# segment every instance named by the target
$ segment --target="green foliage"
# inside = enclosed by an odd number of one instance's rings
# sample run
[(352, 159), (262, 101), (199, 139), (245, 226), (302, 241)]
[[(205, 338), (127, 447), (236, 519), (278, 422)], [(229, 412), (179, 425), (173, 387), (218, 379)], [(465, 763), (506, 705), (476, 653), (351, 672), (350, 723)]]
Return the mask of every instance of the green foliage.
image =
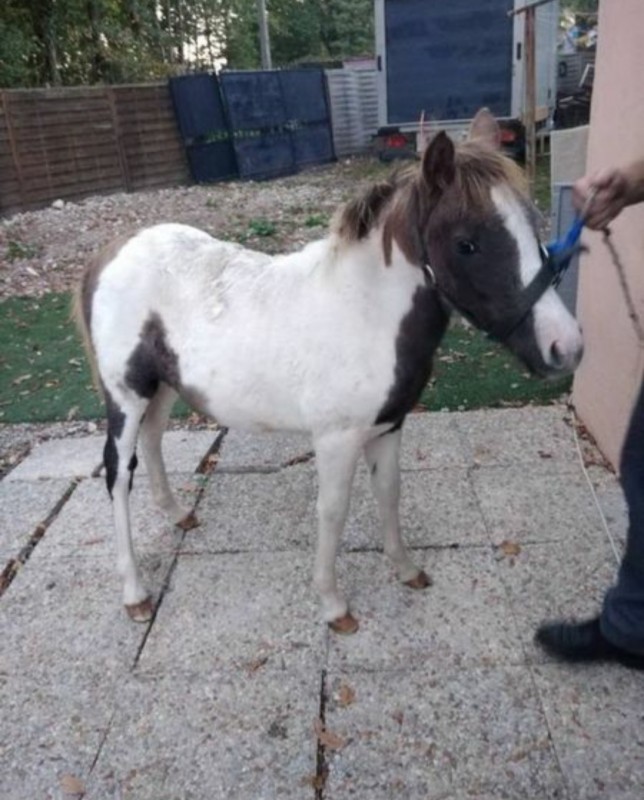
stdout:
[(29, 259), (34, 257), (39, 253), (38, 248), (34, 245), (14, 240), (8, 240), (5, 254), (8, 261), (13, 261), (19, 259)]
[(305, 226), (310, 228), (317, 227), (327, 227), (329, 220), (328, 215), (324, 214), (311, 214), (304, 222)]
[(252, 235), (260, 237), (267, 237), (274, 236), (277, 232), (277, 226), (275, 223), (263, 218), (258, 218), (250, 220), (248, 228), (249, 235)]
[[(213, 69), (224, 64), (233, 69), (258, 68), (260, 63), (256, 0), (29, 0), (4, 0), (0, 5), (0, 86), (5, 87), (133, 82), (151, 80), (191, 70)], [(373, 50), (373, 0), (267, 0), (273, 63), (277, 66), (370, 54)]]
[(562, 11), (567, 11), (575, 13), (598, 13), (599, 0), (564, 0), (561, 4)]

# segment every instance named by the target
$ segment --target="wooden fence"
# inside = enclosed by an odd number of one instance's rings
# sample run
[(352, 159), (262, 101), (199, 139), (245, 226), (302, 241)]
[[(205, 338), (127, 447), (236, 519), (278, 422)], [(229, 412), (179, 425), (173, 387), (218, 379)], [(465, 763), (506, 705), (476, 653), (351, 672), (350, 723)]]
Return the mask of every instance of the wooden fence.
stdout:
[(167, 84), (0, 91), (0, 214), (40, 207), (58, 199), (78, 199), (91, 194), (135, 190), (187, 183), (190, 179), (184, 148), (179, 135)]

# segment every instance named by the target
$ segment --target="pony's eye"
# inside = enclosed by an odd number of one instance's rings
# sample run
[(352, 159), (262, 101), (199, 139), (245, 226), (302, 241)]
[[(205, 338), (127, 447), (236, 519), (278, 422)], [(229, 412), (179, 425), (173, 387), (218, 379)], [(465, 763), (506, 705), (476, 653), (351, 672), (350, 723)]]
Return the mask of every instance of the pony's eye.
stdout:
[(468, 239), (462, 239), (457, 241), (456, 245), (458, 253), (462, 255), (471, 255), (479, 251), (477, 244), (473, 241)]

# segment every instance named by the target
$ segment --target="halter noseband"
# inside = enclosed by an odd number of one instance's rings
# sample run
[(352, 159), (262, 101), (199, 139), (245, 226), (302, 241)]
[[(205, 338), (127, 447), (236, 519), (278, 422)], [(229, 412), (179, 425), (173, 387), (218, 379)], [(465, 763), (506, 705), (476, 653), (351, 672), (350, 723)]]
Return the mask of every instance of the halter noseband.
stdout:
[(583, 221), (578, 216), (573, 223), (565, 238), (554, 242), (547, 246), (539, 245), (542, 264), (535, 277), (523, 291), (517, 308), (491, 324), (483, 324), (477, 319), (477, 315), (455, 300), (439, 282), (434, 271), (430, 265), (424, 245), (424, 262), (422, 266), (427, 283), (451, 306), (478, 328), (484, 331), (489, 337), (501, 342), (505, 341), (519, 326), (529, 314), (534, 306), (548, 289), (559, 285), (574, 256), (581, 249), (578, 243), (583, 227)]

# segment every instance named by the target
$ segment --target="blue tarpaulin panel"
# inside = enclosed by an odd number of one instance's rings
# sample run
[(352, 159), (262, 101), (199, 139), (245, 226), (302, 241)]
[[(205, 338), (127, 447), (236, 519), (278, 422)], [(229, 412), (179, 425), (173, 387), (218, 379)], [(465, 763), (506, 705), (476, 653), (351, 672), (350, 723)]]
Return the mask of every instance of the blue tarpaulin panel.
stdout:
[(234, 150), (216, 76), (208, 73), (176, 77), (170, 79), (170, 88), (178, 124), (186, 149), (187, 156), (193, 178), (198, 182), (209, 182), (237, 176), (237, 168)]
[(334, 154), (332, 135), (328, 125), (316, 125), (306, 127), (293, 131), (292, 136), (295, 159), (298, 167), (308, 165), (327, 163), (333, 160)]
[(285, 105), (285, 111), (287, 119), (296, 119), (302, 122), (311, 123), (328, 121), (329, 115), (326, 93), (325, 76), (321, 70), (305, 69), (290, 70), (279, 73)]
[(245, 178), (265, 179), (293, 173), (295, 169), (295, 161), (291, 137), (288, 132), (267, 132), (260, 136), (244, 138), (235, 138), (235, 147), (240, 177)]
[(263, 72), (225, 72), (221, 74), (220, 80), (226, 101), (230, 123), (233, 131), (270, 128), (285, 124), (287, 120), (279, 77), (280, 73), (276, 71), (265, 71)]
[(300, 166), (325, 163), (334, 159), (334, 154), (324, 71), (317, 69), (298, 69), (296, 70), (248, 72), (224, 72), (219, 78), (225, 101), (229, 123), (234, 136), (234, 145), (241, 177), (262, 179), (295, 172)]
[(512, 43), (513, 24), (507, 13), (513, 6), (512, 0), (450, 0), (446, 3), (426, 0), (385, 0), (385, 13), (388, 120), (391, 124), (417, 122), (423, 110), (428, 119), (454, 120), (471, 118), (483, 104), (498, 116), (509, 116), (511, 107)]

